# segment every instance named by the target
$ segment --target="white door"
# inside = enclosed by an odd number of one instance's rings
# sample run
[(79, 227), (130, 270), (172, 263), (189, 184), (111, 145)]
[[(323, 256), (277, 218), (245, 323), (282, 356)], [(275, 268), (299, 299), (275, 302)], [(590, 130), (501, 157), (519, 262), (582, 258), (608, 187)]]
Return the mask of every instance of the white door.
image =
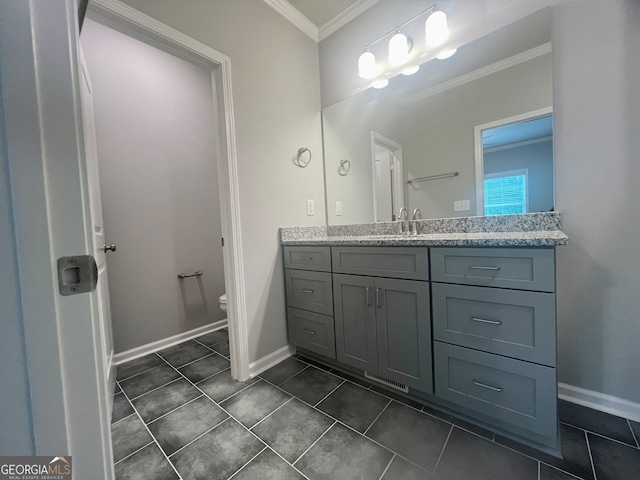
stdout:
[(375, 210), (375, 222), (387, 222), (393, 220), (393, 178), (392, 171), (393, 165), (391, 152), (376, 145), (376, 150), (374, 162), (374, 184)]
[(84, 58), (80, 48), (81, 70), (81, 91), (87, 176), (91, 216), (91, 227), (93, 234), (93, 253), (98, 269), (97, 298), (98, 299), (99, 325), (102, 353), (104, 357), (104, 379), (106, 386), (108, 411), (110, 421), (113, 402), (113, 393), (115, 381), (115, 366), (113, 362), (113, 347), (109, 297), (105, 248), (106, 240), (104, 231), (99, 179), (97, 150), (91, 84)]

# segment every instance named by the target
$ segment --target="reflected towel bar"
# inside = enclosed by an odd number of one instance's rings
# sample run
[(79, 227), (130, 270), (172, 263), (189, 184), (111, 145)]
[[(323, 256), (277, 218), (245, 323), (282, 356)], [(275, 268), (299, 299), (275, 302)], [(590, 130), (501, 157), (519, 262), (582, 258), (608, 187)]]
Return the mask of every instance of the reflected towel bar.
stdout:
[(414, 179), (408, 180), (407, 183), (408, 184), (416, 183), (426, 181), (438, 179), (451, 177), (455, 177), (459, 175), (459, 171), (457, 171), (449, 173), (422, 177), (421, 177)]
[(201, 271), (197, 271), (192, 274), (188, 274), (180, 273), (178, 274), (178, 278), (181, 279), (192, 277), (198, 277), (203, 275), (203, 272)]

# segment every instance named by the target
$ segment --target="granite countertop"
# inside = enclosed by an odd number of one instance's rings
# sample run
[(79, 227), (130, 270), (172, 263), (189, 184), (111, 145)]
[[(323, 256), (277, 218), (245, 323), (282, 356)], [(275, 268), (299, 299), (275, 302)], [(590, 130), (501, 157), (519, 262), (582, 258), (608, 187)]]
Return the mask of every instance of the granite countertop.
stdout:
[(560, 231), (530, 231), (528, 232), (486, 232), (464, 233), (445, 233), (412, 235), (408, 234), (394, 235), (378, 235), (338, 236), (311, 237), (286, 240), (281, 240), (281, 245), (321, 245), (346, 246), (350, 245), (371, 246), (491, 246), (499, 247), (516, 246), (527, 246), (548, 247), (568, 244), (568, 236)]
[(493, 247), (553, 247), (568, 244), (568, 236), (560, 230), (561, 224), (561, 216), (559, 212), (550, 212), (496, 217), (463, 217), (447, 219), (422, 220), (417, 222), (417, 234), (399, 233), (400, 222), (308, 227), (285, 227), (280, 229), (280, 241), (281, 245), (388, 246), (470, 246)]

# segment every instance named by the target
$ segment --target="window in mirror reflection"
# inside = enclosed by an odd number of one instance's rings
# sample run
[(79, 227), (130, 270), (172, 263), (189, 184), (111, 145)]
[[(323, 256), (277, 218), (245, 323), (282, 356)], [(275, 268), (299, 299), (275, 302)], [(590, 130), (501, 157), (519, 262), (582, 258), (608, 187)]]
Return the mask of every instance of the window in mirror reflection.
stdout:
[(528, 169), (519, 169), (521, 170), (499, 172), (485, 175), (484, 186), (484, 197), (485, 215), (489, 216), (493, 215), (520, 214), (528, 212), (528, 190), (527, 186), (528, 176)]

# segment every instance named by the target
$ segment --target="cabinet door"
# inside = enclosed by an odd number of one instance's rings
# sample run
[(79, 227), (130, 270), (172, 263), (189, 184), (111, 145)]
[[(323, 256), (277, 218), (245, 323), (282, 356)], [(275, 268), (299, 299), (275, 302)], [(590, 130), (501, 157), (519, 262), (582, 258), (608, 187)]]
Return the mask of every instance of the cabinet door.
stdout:
[(353, 367), (373, 373), (378, 373), (375, 312), (374, 301), (374, 281), (372, 277), (333, 274), (334, 296), (336, 351), (337, 360)]
[(425, 393), (433, 393), (432, 366), (430, 302), (428, 283), (423, 282), (391, 279), (375, 278), (379, 375), (394, 380)]

